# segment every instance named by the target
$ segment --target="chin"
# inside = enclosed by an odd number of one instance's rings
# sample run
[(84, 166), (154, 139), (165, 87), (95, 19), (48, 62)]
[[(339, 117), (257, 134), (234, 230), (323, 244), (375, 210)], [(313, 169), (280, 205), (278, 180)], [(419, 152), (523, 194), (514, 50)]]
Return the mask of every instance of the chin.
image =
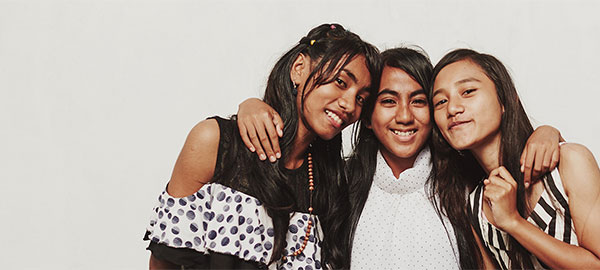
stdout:
[(450, 143), (449, 141), (449, 143), (453, 149), (460, 151), (466, 150), (470, 150), (469, 149), (470, 144), (462, 142)]
[(405, 159), (411, 158), (415, 156), (419, 153), (420, 149), (421, 148), (416, 148), (410, 147), (412, 148), (393, 149), (393, 151), (388, 151), (398, 158), (407, 158)]
[(327, 141), (332, 139), (336, 137), (339, 134), (337, 133), (333, 133), (335, 134), (329, 133), (324, 133), (320, 135), (317, 136), (320, 138)]

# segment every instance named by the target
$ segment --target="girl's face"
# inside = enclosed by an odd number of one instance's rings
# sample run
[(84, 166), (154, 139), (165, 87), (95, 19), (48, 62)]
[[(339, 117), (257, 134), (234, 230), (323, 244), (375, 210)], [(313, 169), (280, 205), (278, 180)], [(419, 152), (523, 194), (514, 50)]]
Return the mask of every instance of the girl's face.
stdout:
[[(305, 95), (303, 116), (306, 121), (307, 127), (303, 121), (299, 121), (299, 129), (304, 129), (312, 132), (316, 135), (325, 140), (333, 139), (342, 129), (358, 120), (364, 102), (367, 98), (369, 94), (368, 89), (371, 84), (371, 77), (366, 65), (365, 56), (355, 56), (341, 71), (338, 77), (333, 80), (333, 82), (315, 87), (312, 91), (306, 91)], [(303, 84), (310, 73), (310, 60), (304, 56), (304, 72), (297, 73), (302, 76), (294, 78), (294, 71), (303, 68), (298, 66), (294, 65), (292, 69), (292, 78), (295, 82), (299, 82), (297, 101), (298, 108), (302, 107), (301, 100), (301, 93), (304, 86)], [(311, 89), (309, 85), (306, 89)]]
[(380, 86), (373, 112), (371, 116), (371, 123), (367, 126), (372, 129), (382, 146), (381, 151), (384, 156), (388, 160), (395, 158), (411, 158), (416, 156), (426, 142), (432, 128), (431, 123), (427, 96), (421, 85), (402, 69), (393, 67), (385, 66), (382, 73)]
[(500, 139), (500, 127), (501, 119), (504, 109), (498, 99), (495, 85), (478, 65), (469, 60), (462, 60), (448, 65), (441, 70), (435, 80), (433, 88), (433, 97), (434, 119), (445, 140), (456, 150), (471, 150), (485, 145), (490, 142)]

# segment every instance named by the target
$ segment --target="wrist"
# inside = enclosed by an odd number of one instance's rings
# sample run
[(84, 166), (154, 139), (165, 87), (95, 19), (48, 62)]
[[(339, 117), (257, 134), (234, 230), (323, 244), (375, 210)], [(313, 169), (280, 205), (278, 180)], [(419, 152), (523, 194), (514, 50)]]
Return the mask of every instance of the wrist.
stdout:
[(515, 212), (515, 214), (510, 218), (503, 222), (501, 229), (506, 232), (510, 234), (512, 234), (516, 229), (520, 227), (523, 221), (527, 222), (526, 221), (526, 220), (517, 213), (519, 212)]

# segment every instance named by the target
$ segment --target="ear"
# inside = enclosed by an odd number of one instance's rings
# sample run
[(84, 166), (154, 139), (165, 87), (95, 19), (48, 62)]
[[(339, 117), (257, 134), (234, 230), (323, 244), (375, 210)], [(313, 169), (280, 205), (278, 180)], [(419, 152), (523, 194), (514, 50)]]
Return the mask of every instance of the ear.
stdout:
[(363, 123), (365, 127), (372, 130), (372, 128), (371, 121), (364, 121), (364, 123)]
[(297, 57), (295, 61), (293, 63), (290, 72), (290, 76), (293, 83), (299, 85), (303, 83), (304, 83), (304, 79), (307, 75), (309, 71), (310, 61), (309, 57), (301, 53), (297, 56)]

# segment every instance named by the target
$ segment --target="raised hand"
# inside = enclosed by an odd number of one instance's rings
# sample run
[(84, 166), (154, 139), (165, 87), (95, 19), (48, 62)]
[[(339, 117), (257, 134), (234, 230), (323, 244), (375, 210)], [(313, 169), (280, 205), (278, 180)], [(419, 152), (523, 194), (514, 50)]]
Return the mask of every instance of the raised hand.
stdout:
[(505, 167), (502, 166), (491, 171), (488, 178), (484, 180), (484, 199), (489, 205), (492, 212), (492, 222), (499, 228), (505, 231), (509, 231), (512, 227), (517, 225), (519, 219), (522, 219), (517, 209), (517, 189), (518, 185), (512, 176)]

